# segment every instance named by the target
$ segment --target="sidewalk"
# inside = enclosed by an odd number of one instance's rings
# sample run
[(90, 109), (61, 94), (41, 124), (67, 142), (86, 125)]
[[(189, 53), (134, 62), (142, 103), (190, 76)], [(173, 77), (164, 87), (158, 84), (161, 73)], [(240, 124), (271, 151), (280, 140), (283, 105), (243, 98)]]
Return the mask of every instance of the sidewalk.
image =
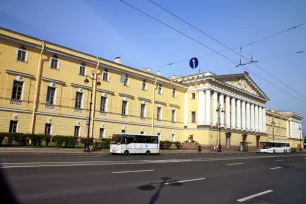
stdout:
[[(20, 147), (1, 147), (0, 150), (0, 154), (37, 154), (41, 155), (48, 154), (58, 155), (63, 154), (69, 154), (96, 155), (110, 155), (109, 149), (104, 149), (100, 151), (93, 151), (89, 153), (85, 152), (83, 148), (34, 148), (28, 147), (30, 148)], [(229, 151), (217, 152), (206, 150), (201, 150), (203, 151), (199, 152), (196, 150), (160, 150), (160, 154), (163, 155), (194, 155), (215, 154), (240, 154), (255, 153), (256, 151), (243, 152), (235, 151)]]

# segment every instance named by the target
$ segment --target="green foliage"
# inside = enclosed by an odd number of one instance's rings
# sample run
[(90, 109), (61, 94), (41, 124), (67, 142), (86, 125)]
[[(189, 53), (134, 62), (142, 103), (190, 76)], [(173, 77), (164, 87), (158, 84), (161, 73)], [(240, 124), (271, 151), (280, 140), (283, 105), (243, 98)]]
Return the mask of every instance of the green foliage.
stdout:
[(160, 141), (160, 149), (169, 149), (173, 150), (176, 149), (180, 149), (181, 147), (181, 143), (179, 142), (172, 142), (167, 140), (165, 141)]
[[(83, 144), (85, 144), (85, 143), (87, 140), (87, 138), (80, 138), (80, 142)], [(89, 138), (90, 144), (90, 146), (93, 142), (93, 139), (91, 138)]]
[(4, 142), (5, 137), (9, 136), (8, 135), (8, 133), (6, 133), (0, 132), (0, 145), (1, 147), (3, 140)]
[(76, 145), (78, 141), (78, 137), (70, 136), (72, 137), (67, 137), (65, 141), (65, 147), (68, 148), (74, 148)]
[(21, 146), (25, 146), (29, 144), (29, 134), (17, 133), (12, 133), (13, 140), (16, 144)]
[(60, 147), (73, 148), (76, 146), (78, 138), (73, 136), (61, 136), (57, 135), (52, 137), (52, 141), (55, 143), (56, 147)]
[(110, 148), (110, 144), (111, 140), (110, 138), (103, 138), (102, 141), (102, 148), (105, 149), (109, 149)]

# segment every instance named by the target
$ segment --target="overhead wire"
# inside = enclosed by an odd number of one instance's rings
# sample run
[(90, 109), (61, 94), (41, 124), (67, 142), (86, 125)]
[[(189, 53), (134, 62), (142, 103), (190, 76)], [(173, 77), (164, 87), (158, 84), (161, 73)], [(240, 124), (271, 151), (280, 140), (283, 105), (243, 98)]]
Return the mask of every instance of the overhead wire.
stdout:
[[(185, 20), (168, 10), (151, 0), (147, 0), (150, 2), (171, 15), (188, 25), (206, 36), (213, 40), (222, 45), (236, 54), (248, 61), (253, 61), (253, 59), (251, 59), (251, 60), (239, 53), (235, 51), (231, 48), (226, 45), (203, 31)], [(276, 77), (272, 74), (261, 67), (255, 63), (251, 63), (255, 66), (267, 74), (271, 77), (285, 86), (289, 89), (293, 91), (297, 94), (306, 99), (306, 96), (305, 96), (294, 89), (285, 83), (281, 80)], [(305, 24), (303, 23), (298, 25), (277, 33), (273, 35), (260, 39), (245, 45), (251, 45), (251, 48), (253, 44), (272, 37), (280, 34), (287, 31), (292, 30)]]
[[(197, 40), (190, 36), (175, 28), (158, 19), (147, 13), (128, 3), (123, 0), (118, 0), (121, 2), (132, 8), (145, 15), (151, 18), (169, 28), (184, 36), (197, 43), (211, 50), (227, 59), (232, 62), (236, 64), (238, 64), (237, 62), (231, 59), (217, 51), (211, 48)], [(277, 86), (271, 82), (260, 76), (247, 68), (246, 68), (247, 70), (255, 75), (273, 86), (283, 92), (292, 97), (305, 104), (306, 104), (304, 101), (291, 94)]]

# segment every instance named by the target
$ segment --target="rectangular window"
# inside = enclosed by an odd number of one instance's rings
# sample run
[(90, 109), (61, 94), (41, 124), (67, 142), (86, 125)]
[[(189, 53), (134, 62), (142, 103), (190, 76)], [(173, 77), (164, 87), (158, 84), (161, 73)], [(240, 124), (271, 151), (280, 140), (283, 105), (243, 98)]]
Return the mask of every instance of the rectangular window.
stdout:
[(172, 97), (176, 97), (176, 90), (177, 89), (173, 88), (172, 93)]
[(85, 76), (86, 71), (86, 67), (84, 65), (80, 65), (79, 70), (79, 75), (81, 76)]
[(83, 93), (81, 92), (76, 92), (75, 107), (75, 109), (82, 109), (82, 105)]
[(103, 72), (102, 79), (104, 81), (108, 81), (108, 77), (109, 75), (108, 70), (104, 70)]
[(147, 85), (146, 80), (143, 80), (142, 85), (142, 90), (147, 90)]
[(191, 98), (191, 99), (195, 99), (195, 93), (192, 93)]
[(21, 100), (23, 86), (23, 82), (18, 81), (14, 80), (13, 87), (12, 95), (12, 99), (17, 100)]
[(157, 107), (157, 120), (162, 120), (162, 108), (161, 107)]
[(46, 103), (49, 105), (54, 105), (55, 103), (55, 92), (56, 88), (55, 87), (51, 87), (49, 86), (47, 90), (47, 94)]
[(141, 118), (145, 118), (146, 116), (146, 112), (145, 114), (146, 108), (146, 104), (141, 104), (141, 109), (140, 116)]
[(191, 123), (196, 123), (196, 113), (197, 112), (193, 111), (191, 113)]
[(129, 86), (129, 79), (127, 74), (124, 82), (124, 86)]
[(80, 135), (80, 126), (75, 126), (74, 131), (74, 135), (75, 137), (79, 137)]
[(176, 122), (176, 110), (172, 110), (172, 122)]
[(226, 136), (226, 147), (229, 148), (230, 148), (230, 136)]
[(105, 135), (105, 129), (104, 128), (100, 128), (99, 136), (101, 140), (103, 138), (105, 137), (104, 133)]
[(18, 49), (17, 54), (17, 60), (20, 61), (25, 61), (23, 62), (27, 61), (27, 51), (20, 49)]
[(12, 133), (16, 133), (17, 131), (17, 129), (18, 121), (11, 120), (10, 123), (9, 132)]
[(59, 67), (59, 60), (56, 58), (51, 58), (51, 62), (50, 67), (53, 69), (58, 69)]
[(46, 123), (45, 126), (45, 134), (47, 135), (51, 135), (51, 130), (52, 124)]
[(106, 105), (107, 107), (107, 97), (103, 96), (101, 98), (100, 112), (107, 112)]
[(122, 102), (122, 115), (127, 115), (127, 107), (128, 103), (127, 105), (128, 102), (124, 100)]
[(162, 87), (161, 83), (158, 87), (158, 94), (160, 94), (161, 95), (163, 91), (162, 88)]

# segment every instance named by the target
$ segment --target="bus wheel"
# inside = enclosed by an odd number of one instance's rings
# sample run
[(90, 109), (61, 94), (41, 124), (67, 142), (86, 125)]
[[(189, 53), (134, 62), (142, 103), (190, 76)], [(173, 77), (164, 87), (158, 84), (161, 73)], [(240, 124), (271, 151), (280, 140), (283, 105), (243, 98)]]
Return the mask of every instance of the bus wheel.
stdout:
[(129, 155), (129, 151), (127, 150), (125, 150), (124, 153), (124, 155), (127, 155), (125, 156)]
[(148, 151), (150, 150), (146, 151), (146, 155), (150, 155), (150, 151)]

